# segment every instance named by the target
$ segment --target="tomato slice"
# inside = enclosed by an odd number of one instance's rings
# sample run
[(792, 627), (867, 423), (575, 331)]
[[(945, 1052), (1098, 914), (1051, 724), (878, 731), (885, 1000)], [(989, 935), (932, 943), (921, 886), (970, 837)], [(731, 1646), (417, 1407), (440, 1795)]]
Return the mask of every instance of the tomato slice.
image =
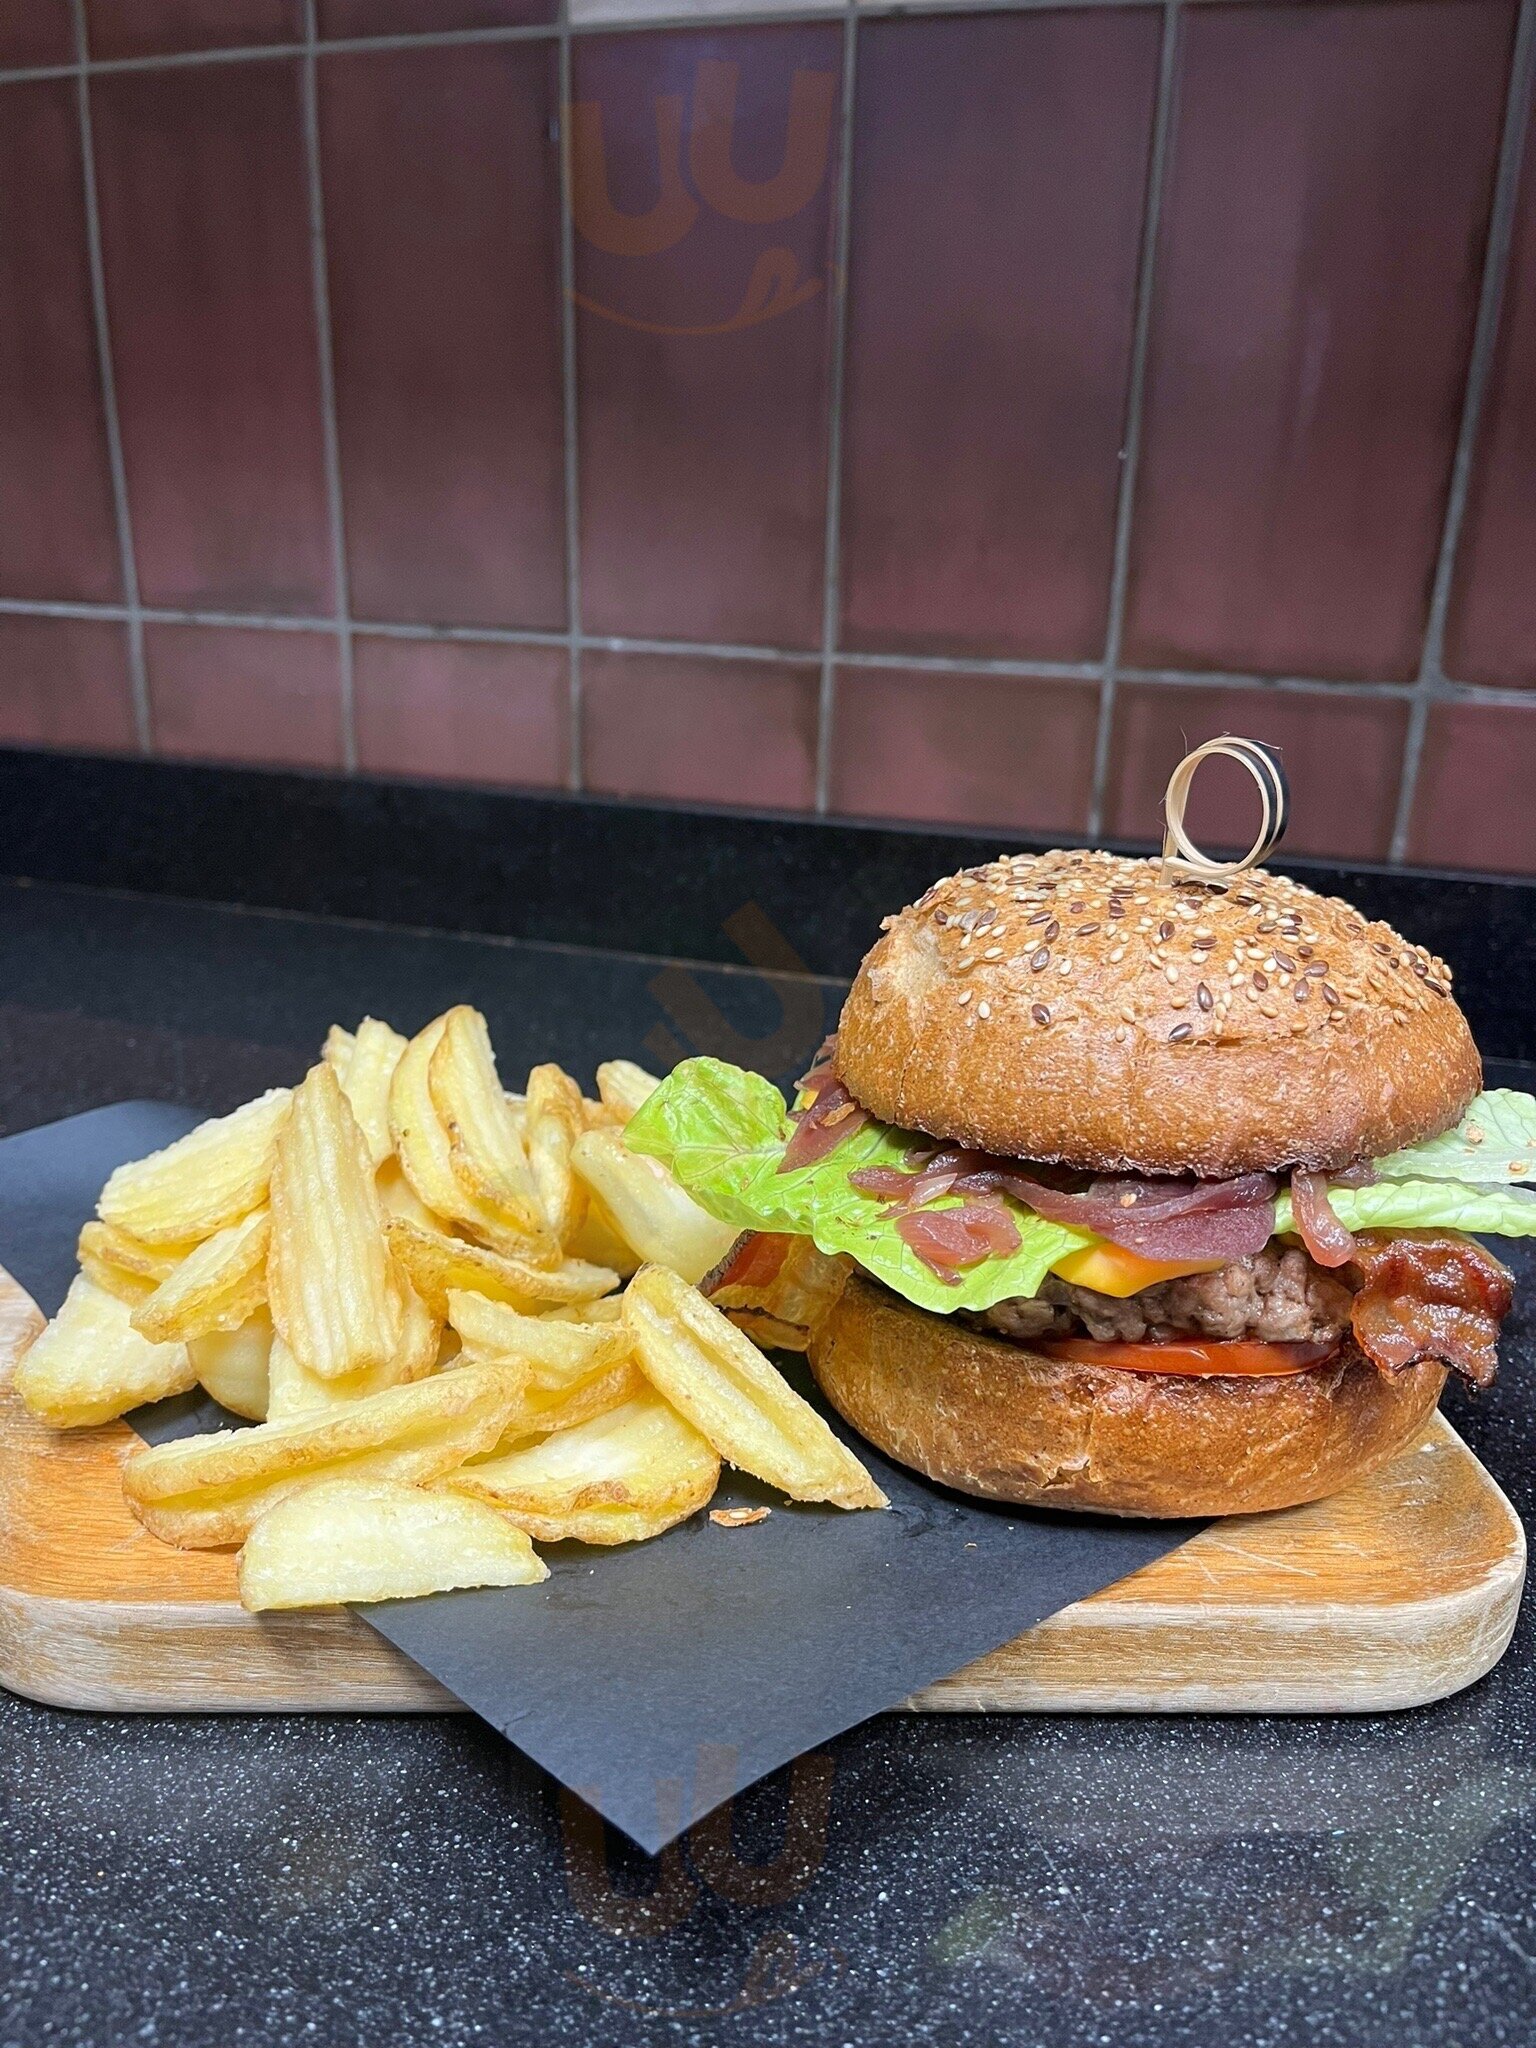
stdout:
[(1188, 1375), (1278, 1376), (1307, 1371), (1336, 1354), (1338, 1343), (1268, 1343), (1252, 1341), (1179, 1341), (1140, 1343), (1066, 1338), (1043, 1340), (1031, 1347), (1054, 1359), (1146, 1373)]

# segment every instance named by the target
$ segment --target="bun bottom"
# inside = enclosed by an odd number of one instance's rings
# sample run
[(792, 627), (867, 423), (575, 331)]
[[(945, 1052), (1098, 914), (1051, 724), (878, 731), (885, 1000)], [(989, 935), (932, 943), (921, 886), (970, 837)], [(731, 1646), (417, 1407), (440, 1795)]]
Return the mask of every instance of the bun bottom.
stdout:
[(1415, 1438), (1436, 1406), (1447, 1374), (1431, 1361), (1385, 1376), (1349, 1344), (1334, 1361), (1307, 1372), (1271, 1377), (1160, 1375), (1060, 1361), (915, 1307), (856, 1274), (812, 1337), (808, 1357), (819, 1386), (844, 1419), (893, 1459), (961, 1492), (1026, 1505), (1144, 1517), (1221, 1516), (1277, 1509), (1328, 1496), (1380, 1465)]

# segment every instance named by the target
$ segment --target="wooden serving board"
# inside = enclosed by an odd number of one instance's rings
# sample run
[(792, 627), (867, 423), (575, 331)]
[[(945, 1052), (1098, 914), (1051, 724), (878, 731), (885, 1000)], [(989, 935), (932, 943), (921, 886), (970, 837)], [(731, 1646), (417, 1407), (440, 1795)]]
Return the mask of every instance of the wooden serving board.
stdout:
[[(1504, 1652), (1514, 1627), (1525, 1571), (1524, 1531), (1504, 1495), (1442, 1417), (1411, 1448), (1374, 1476), (1326, 1502), (1268, 1515), (1227, 1519), (1120, 1583), (1070, 1607), (907, 1703), (917, 1711), (1333, 1712), (1406, 1707), (1446, 1696), (1485, 1674)], [(0, 1684), (49, 1704), (115, 1711), (461, 1711), (453, 1696), (347, 1610), (250, 1616), (238, 1605), (233, 1554), (174, 1550), (146, 1534), (121, 1497), (120, 1463), (138, 1440), (125, 1423), (59, 1434), (30, 1419), (12, 1390), (12, 1370), (42, 1319), (28, 1296), (0, 1270)]]

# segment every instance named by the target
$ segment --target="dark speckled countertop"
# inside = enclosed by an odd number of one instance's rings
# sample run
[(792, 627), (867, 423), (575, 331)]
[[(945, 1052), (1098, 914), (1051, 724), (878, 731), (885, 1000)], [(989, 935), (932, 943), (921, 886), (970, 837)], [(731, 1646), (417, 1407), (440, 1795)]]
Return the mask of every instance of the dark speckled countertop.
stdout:
[[(235, 2044), (786, 2043), (1017, 2043), (1023, 2048), (1479, 2048), (1536, 2041), (1536, 1714), (1530, 1617), (1495, 1673), (1457, 1699), (1403, 1715), (1358, 1718), (882, 1717), (737, 1800), (733, 1847), (714, 1834), (652, 1862), (613, 1839), (605, 1863), (586, 1816), (498, 1738), (467, 1717), (109, 1717), (57, 1711), (0, 1694), (0, 2044), (235, 2048)], [(0, 1126), (9, 1131), (126, 1096), (163, 1096), (218, 1110), (299, 1071), (330, 1021), (373, 1010), (410, 1029), (452, 999), (484, 1006), (508, 1068), (554, 1056), (586, 1074), (598, 1056), (656, 1057), (657, 1028), (789, 1071), (835, 1011), (839, 985), (522, 941), (436, 935), (48, 885), (0, 882)], [(1497, 1390), (1477, 1403), (1453, 1393), (1451, 1417), (1529, 1518), (1536, 1433), (1536, 1288), (1528, 1284)]]

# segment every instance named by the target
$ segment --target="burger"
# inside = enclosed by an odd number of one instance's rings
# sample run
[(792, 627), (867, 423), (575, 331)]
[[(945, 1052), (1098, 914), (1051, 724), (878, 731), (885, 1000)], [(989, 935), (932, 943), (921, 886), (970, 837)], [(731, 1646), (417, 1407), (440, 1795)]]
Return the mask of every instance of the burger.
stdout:
[(629, 1146), (662, 1160), (702, 1206), (743, 1233), (705, 1288), (763, 1341), (799, 1345), (831, 1405), (887, 1455), (959, 1491), (1009, 1502), (1136, 1516), (1206, 1516), (1274, 1509), (1332, 1494), (1416, 1439), (1452, 1373), (1479, 1389), (1492, 1382), (1511, 1276), (1477, 1238), (1536, 1235), (1536, 1098), (1482, 1087), (1481, 1062), (1443, 961), (1350, 906), (1258, 868), (1218, 888), (1158, 861), (1067, 851), (1004, 857), (943, 880), (885, 924), (790, 1111), (771, 1082), (710, 1058), (682, 1062), (628, 1125)]

